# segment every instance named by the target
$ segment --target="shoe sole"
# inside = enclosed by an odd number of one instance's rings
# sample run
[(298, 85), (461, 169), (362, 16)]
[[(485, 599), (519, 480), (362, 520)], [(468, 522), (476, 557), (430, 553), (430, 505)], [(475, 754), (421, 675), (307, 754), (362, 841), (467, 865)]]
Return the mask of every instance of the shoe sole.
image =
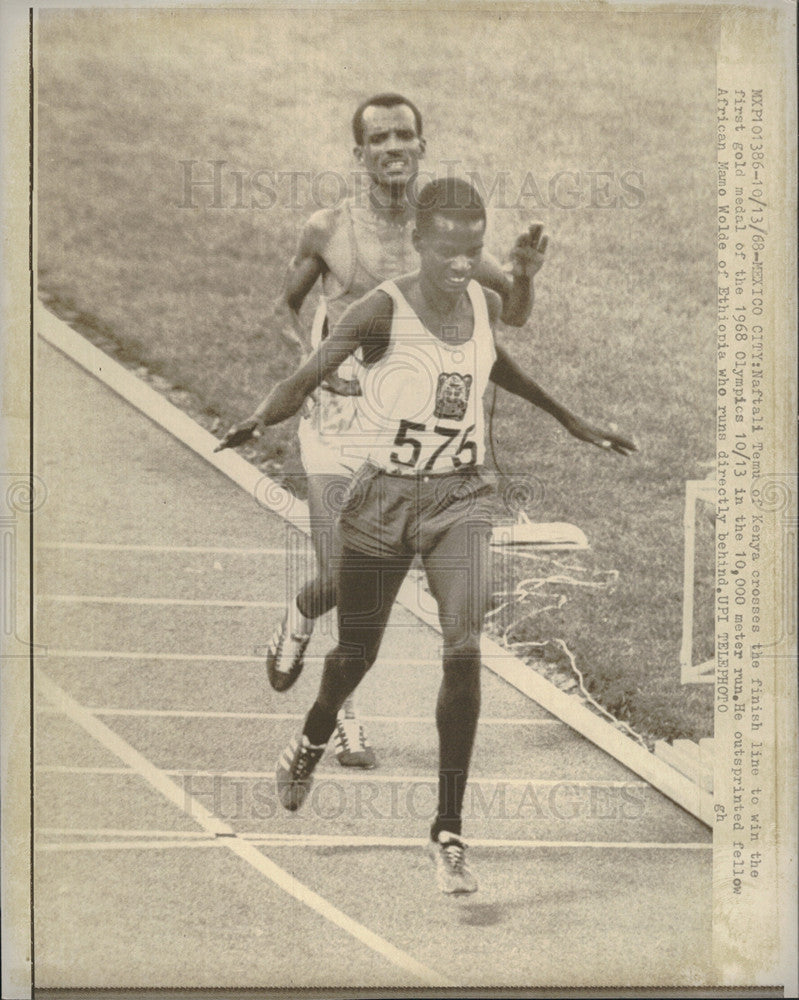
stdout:
[(346, 754), (338, 755), (337, 753), (336, 758), (339, 764), (343, 767), (365, 769), (374, 769), (379, 765), (375, 757), (369, 758), (354, 754)]
[(290, 689), (301, 674), (304, 664), (286, 673), (278, 670), (267, 661), (267, 674), (271, 687), (276, 691), (281, 693)]
[(293, 788), (287, 792), (283, 792), (278, 788), (278, 797), (283, 808), (288, 811), (293, 812), (298, 811), (304, 803), (310, 790), (310, 784), (304, 788), (301, 796), (297, 799), (293, 797), (296, 792)]

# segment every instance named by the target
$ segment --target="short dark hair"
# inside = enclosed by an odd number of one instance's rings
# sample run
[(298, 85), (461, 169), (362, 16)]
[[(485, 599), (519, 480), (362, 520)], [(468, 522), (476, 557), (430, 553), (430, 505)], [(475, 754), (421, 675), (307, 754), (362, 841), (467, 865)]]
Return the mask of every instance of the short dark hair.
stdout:
[(406, 105), (414, 114), (417, 136), (422, 137), (422, 117), (418, 108), (408, 99), (397, 93), (381, 93), (362, 102), (355, 111), (352, 121), (352, 130), (355, 141), (358, 146), (363, 145), (364, 137), (364, 131), (363, 114), (368, 107), (373, 106), (390, 108), (400, 105)]
[(416, 229), (421, 234), (429, 232), (432, 227), (432, 221), (435, 216), (439, 215), (467, 222), (486, 221), (486, 209), (482, 198), (476, 189), (465, 180), (449, 176), (434, 180), (425, 185), (415, 198), (416, 210)]

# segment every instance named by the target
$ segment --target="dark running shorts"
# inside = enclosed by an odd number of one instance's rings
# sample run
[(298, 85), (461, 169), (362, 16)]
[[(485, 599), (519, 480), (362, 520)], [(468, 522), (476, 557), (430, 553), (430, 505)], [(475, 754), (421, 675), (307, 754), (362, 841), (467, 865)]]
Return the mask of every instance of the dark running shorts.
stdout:
[(430, 552), (454, 525), (466, 522), (473, 527), (490, 529), (491, 521), (490, 499), (493, 488), (476, 469), (437, 475), (393, 475), (368, 461), (354, 475), (339, 520), (342, 542), (348, 548), (367, 555), (383, 557)]

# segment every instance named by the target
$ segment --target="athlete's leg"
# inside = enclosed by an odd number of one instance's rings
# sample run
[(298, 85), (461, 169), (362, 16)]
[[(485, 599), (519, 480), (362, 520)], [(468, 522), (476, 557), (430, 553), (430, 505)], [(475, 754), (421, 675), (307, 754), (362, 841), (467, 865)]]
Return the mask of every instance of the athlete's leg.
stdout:
[(410, 563), (410, 557), (391, 560), (365, 556), (344, 548), (337, 577), (339, 636), (338, 645), (327, 655), (318, 695), (306, 718), (301, 736), (286, 747), (279, 760), (276, 770), (277, 791), (282, 805), (292, 811), (298, 809), (305, 800), (311, 785), (313, 772), (336, 725), (337, 713), (376, 658), (384, 630), (397, 593)]
[(480, 708), (480, 639), (484, 616), (488, 606), (490, 574), (489, 526), (466, 518), (450, 528), (424, 556), (424, 563), (432, 593), (437, 600), (443, 637), (443, 676), (436, 707), (436, 720), (439, 737), (439, 788), (438, 811), (431, 832), (434, 841), (443, 830), (460, 836), (462, 804)]
[[(316, 556), (317, 576), (303, 587), (297, 595), (296, 603), (298, 611), (303, 617), (304, 631), (310, 632), (313, 627), (313, 620), (336, 606), (336, 568), (341, 555), (341, 540), (338, 525), (338, 514), (346, 497), (351, 476), (308, 475), (308, 500), (311, 536)], [(335, 744), (336, 758), (342, 766), (371, 769), (377, 766), (377, 759), (362, 723), (358, 720), (354, 692), (346, 700), (338, 714), (335, 730)]]
[(271, 684), (277, 691), (285, 691), (293, 685), (303, 668), (305, 651), (313, 631), (315, 620), (335, 606), (335, 565), (340, 549), (337, 516), (349, 485), (349, 478), (343, 475), (324, 475), (308, 474), (307, 479), (311, 537), (316, 559), (316, 576), (305, 584), (296, 596), (290, 597), (283, 620), (272, 637), (266, 659), (268, 676)]
[(297, 595), (296, 603), (303, 617), (313, 621), (336, 606), (336, 563), (341, 551), (341, 544), (337, 523), (337, 519), (348, 490), (350, 478), (343, 475), (309, 475), (307, 479), (311, 538), (316, 557), (317, 575), (302, 587)]
[(368, 556), (343, 548), (337, 577), (338, 611), (338, 643), (326, 657), (319, 692), (308, 716), (303, 731), (313, 745), (327, 743), (334, 729), (338, 712), (376, 658), (389, 616), (399, 589), (410, 565), (411, 557), (405, 556), (387, 558)]

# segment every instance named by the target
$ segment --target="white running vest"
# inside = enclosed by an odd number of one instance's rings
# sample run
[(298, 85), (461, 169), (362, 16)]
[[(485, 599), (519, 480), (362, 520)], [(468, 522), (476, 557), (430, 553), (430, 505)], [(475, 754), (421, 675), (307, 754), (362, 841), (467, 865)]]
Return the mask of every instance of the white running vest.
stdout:
[[(390, 472), (404, 474), (441, 474), (484, 463), (484, 422), (483, 397), (496, 356), (485, 296), (480, 285), (474, 279), (466, 286), (474, 314), (473, 336), (463, 344), (449, 344), (434, 336), (423, 324), (393, 281), (386, 281), (378, 287), (393, 299), (393, 314), (389, 345), (382, 359), (361, 369), (360, 378), (363, 394), (358, 403), (359, 428), (365, 446), (361, 455)], [(350, 442), (342, 442), (345, 453)]]
[[(325, 323), (331, 329), (350, 305), (385, 280), (414, 270), (419, 261), (412, 243), (413, 220), (399, 226), (385, 221), (367, 206), (361, 206), (354, 197), (343, 202), (336, 211), (336, 225), (324, 253), (328, 268), (322, 278), (323, 293), (314, 315), (310, 333), (312, 350), (322, 342)], [(340, 453), (342, 441), (357, 434), (357, 412), (359, 397), (340, 396), (320, 389), (309, 419), (300, 420), (298, 432), (306, 471), (312, 474), (351, 474), (362, 461), (361, 453), (342, 463)], [(343, 363), (336, 374), (347, 380), (357, 379), (363, 372), (357, 359), (354, 355)]]

